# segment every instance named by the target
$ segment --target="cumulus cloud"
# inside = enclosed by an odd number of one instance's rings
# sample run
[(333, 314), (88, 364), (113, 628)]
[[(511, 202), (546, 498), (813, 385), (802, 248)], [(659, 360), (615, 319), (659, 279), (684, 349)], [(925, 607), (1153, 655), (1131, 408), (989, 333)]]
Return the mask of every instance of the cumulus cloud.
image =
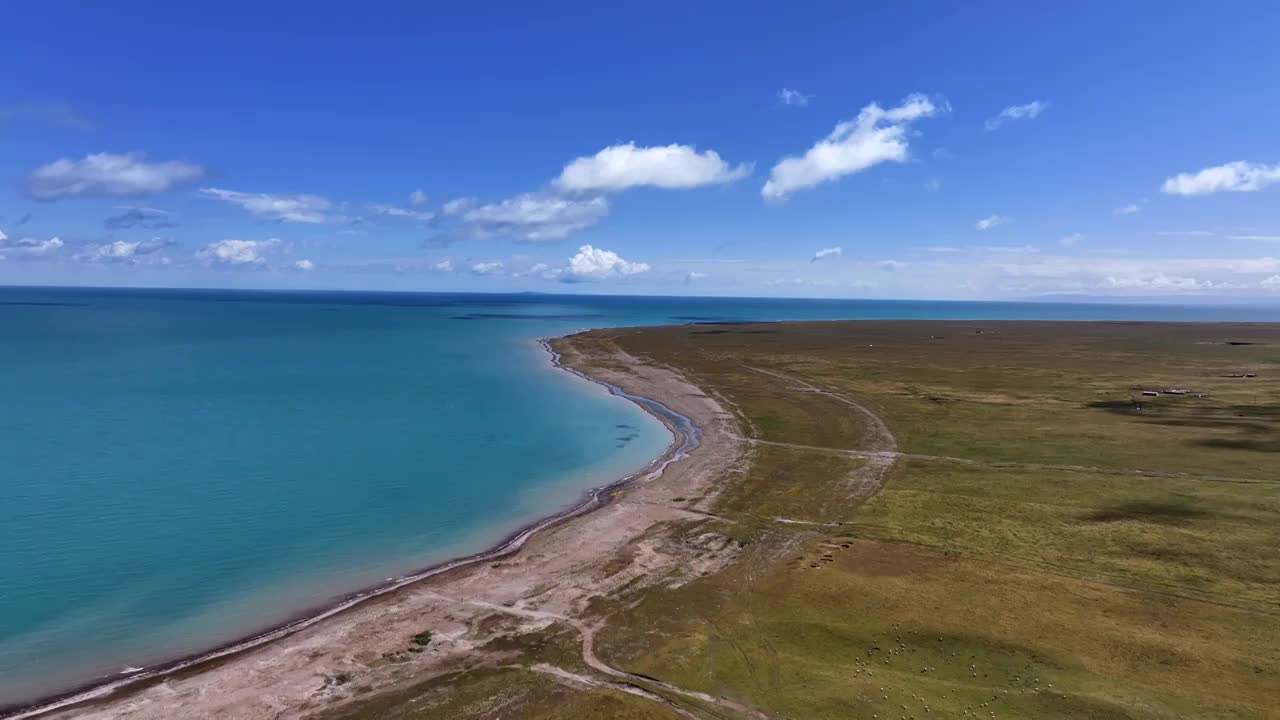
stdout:
[(1049, 106), (1049, 102), (1036, 100), (1026, 104), (1006, 107), (1000, 113), (986, 121), (985, 126), (988, 131), (999, 130), (1006, 122), (1037, 118)]
[(308, 259), (301, 259), (293, 263), (293, 268), (302, 271), (309, 271), (314, 270), (315, 266), (314, 262)]
[(436, 262), (432, 267), (436, 272), (454, 272), (454, 267), (453, 263), (450, 259), (447, 259)]
[(1219, 192), (1248, 192), (1257, 191), (1269, 185), (1280, 181), (1280, 164), (1269, 166), (1264, 164), (1239, 161), (1207, 168), (1194, 173), (1183, 173), (1167, 178), (1161, 188), (1164, 193), (1186, 196), (1208, 194)]
[(1188, 276), (1166, 275), (1162, 273), (1148, 276), (1120, 277), (1106, 277), (1106, 285), (1111, 288), (1131, 290), (1160, 291), (1172, 291), (1205, 290), (1222, 286), (1209, 280), (1203, 280)]
[(843, 252), (842, 247), (834, 247), (821, 249), (815, 253), (810, 262), (815, 262), (830, 257), (837, 257), (841, 256)]
[(1155, 234), (1159, 236), (1184, 237), (1206, 237), (1213, 236), (1215, 233), (1204, 230), (1172, 230), (1170, 231), (1157, 231)]
[(418, 208), (426, 204), (428, 197), (426, 193), (421, 189), (416, 189), (408, 195), (408, 205), (414, 208)]
[(1276, 274), (1268, 277), (1260, 281), (1260, 286), (1265, 289), (1270, 290), (1280, 290), (1280, 274)]
[[(929, 248), (910, 248), (910, 255), (891, 259), (863, 260), (846, 256), (835, 274), (833, 265), (810, 264), (807, 259), (747, 261), (739, 265), (723, 266), (728, 275), (716, 273), (717, 285), (764, 288), (800, 295), (826, 292), (818, 283), (832, 280), (832, 287), (853, 294), (855, 281), (874, 281), (876, 293), (894, 297), (939, 297), (1004, 298), (1076, 293), (1103, 296), (1174, 295), (1220, 295), (1263, 294), (1263, 281), (1280, 274), (1280, 257), (1263, 254), (1255, 257), (1213, 257), (1198, 252), (1189, 257), (1149, 257), (1133, 254), (1116, 254), (1105, 248), (1090, 248), (1089, 243), (1065, 252), (1055, 239), (1044, 249), (1022, 246), (964, 246)], [(1268, 297), (1277, 297), (1280, 281), (1274, 281)], [(702, 268), (682, 267), (681, 272)], [(1277, 246), (1259, 245), (1268, 250)]]
[(632, 142), (604, 148), (592, 156), (578, 158), (567, 164), (553, 184), (560, 190), (577, 192), (590, 191), (603, 192), (618, 191), (634, 187), (649, 186), (667, 189), (683, 189), (735, 181), (749, 175), (753, 167), (746, 163), (733, 166), (725, 162), (715, 151), (709, 150), (699, 154), (692, 146), (675, 144), (665, 146), (641, 147)]
[(131, 242), (120, 240), (103, 244), (89, 246), (76, 255), (76, 259), (86, 262), (103, 263), (130, 263), (135, 262), (141, 257), (153, 254), (175, 244), (171, 239), (154, 238), (149, 241), (137, 241)]
[(203, 177), (206, 171), (202, 166), (184, 161), (148, 162), (141, 153), (116, 154), (108, 153), (88, 154), (80, 160), (63, 158), (38, 168), (29, 175), (27, 182), (29, 193), (39, 200), (51, 200), (86, 195), (132, 196), (159, 193)]
[(1086, 236), (1081, 233), (1074, 233), (1063, 237), (1058, 241), (1061, 245), (1070, 247), (1075, 246), (1082, 242)]
[(807, 106), (814, 96), (810, 94), (806, 94), (794, 89), (784, 88), (777, 93), (779, 102), (784, 105), (790, 106), (803, 107)]
[(170, 213), (158, 209), (139, 207), (125, 207), (117, 209), (124, 210), (120, 214), (106, 218), (104, 222), (104, 227), (109, 230), (122, 230), (137, 227), (148, 229), (165, 229), (177, 227), (178, 223), (174, 221)]
[(473, 198), (467, 197), (458, 198), (445, 202), (441, 208), (441, 213), (446, 216), (453, 216), (458, 215), (475, 205), (477, 201)]
[(571, 258), (562, 278), (566, 282), (600, 280), (628, 276), (648, 272), (651, 268), (648, 264), (641, 262), (628, 262), (617, 253), (587, 244), (579, 247), (578, 253)]
[(710, 276), (706, 273), (695, 271), (690, 271), (684, 275), (684, 282), (687, 284), (709, 277)]
[(609, 208), (607, 200), (602, 197), (580, 199), (530, 193), (509, 198), (495, 203), (479, 205), (454, 212), (461, 222), (461, 236), (481, 239), (497, 237), (508, 237), (518, 242), (541, 243), (558, 241), (577, 231), (590, 227), (608, 214)]
[(473, 264), (471, 268), (471, 272), (477, 275), (489, 275), (499, 273), (503, 270), (503, 263), (494, 261), (495, 262), (481, 262)]
[(262, 241), (230, 239), (213, 242), (196, 252), (196, 258), (210, 265), (242, 266), (247, 265), (263, 265), (266, 261), (266, 255), (272, 252), (281, 245), (281, 240), (274, 238)]
[(64, 241), (57, 237), (42, 239), (31, 237), (25, 237), (14, 241), (0, 231), (0, 259), (12, 258), (33, 259), (46, 258), (59, 253), (65, 245)]
[(975, 228), (980, 231), (985, 231), (1008, 223), (1011, 220), (1007, 217), (996, 214), (987, 217), (983, 218), (976, 222)]
[(217, 188), (204, 188), (199, 191), (201, 196), (226, 202), (237, 206), (251, 214), (271, 221), (316, 224), (325, 223), (335, 219), (329, 212), (334, 208), (334, 203), (325, 197), (309, 194), (284, 194), (250, 193)]
[(34, 99), (0, 105), (0, 122), (21, 119), (29, 119), (75, 130), (86, 130), (93, 129), (93, 122), (78, 112), (67, 102), (60, 100), (44, 100)]
[(900, 106), (885, 110), (875, 102), (863, 108), (855, 119), (839, 123), (828, 136), (819, 141), (802, 156), (785, 158), (774, 166), (769, 179), (760, 192), (767, 200), (781, 200), (791, 193), (858, 172), (884, 162), (904, 162), (908, 156), (907, 130), (911, 122), (943, 112), (948, 108), (936, 105), (924, 95), (916, 94), (907, 97)]
[(1113, 215), (1125, 215), (1137, 213), (1141, 211), (1141, 207), (1135, 203), (1115, 208), (1112, 212)]
[(434, 218), (435, 214), (431, 211), (421, 210), (414, 207), (402, 207), (386, 204), (370, 203), (367, 208), (375, 215), (399, 218), (405, 218), (423, 221), (428, 221)]

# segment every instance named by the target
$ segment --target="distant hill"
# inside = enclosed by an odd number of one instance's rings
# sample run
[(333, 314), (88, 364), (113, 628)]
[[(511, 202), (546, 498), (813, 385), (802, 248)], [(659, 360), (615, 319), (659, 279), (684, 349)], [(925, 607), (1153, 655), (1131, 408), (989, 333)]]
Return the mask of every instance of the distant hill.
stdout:
[(1280, 297), (1254, 296), (1183, 295), (1123, 296), (1108, 296), (1077, 294), (1052, 294), (1022, 298), (1022, 301), (1035, 302), (1094, 304), (1134, 304), (1200, 306), (1236, 306), (1273, 307), (1280, 306)]

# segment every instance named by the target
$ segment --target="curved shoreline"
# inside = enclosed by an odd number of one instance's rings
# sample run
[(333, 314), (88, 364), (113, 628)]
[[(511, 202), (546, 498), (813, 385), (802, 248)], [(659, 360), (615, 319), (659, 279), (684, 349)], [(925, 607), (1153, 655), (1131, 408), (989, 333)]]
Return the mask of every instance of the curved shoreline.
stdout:
[(330, 604), (296, 613), (292, 618), (261, 631), (217, 646), (212, 649), (139, 669), (117, 677), (107, 677), (31, 701), (0, 707), (0, 720), (23, 720), (89, 703), (108, 700), (117, 694), (140, 689), (150, 683), (182, 671), (195, 670), (289, 637), (371, 600), (385, 596), (453, 570), (509, 557), (517, 553), (534, 535), (608, 505), (615, 491), (643, 478), (660, 476), (670, 464), (683, 458), (700, 445), (701, 428), (690, 418), (653, 399), (628, 392), (613, 384), (562, 364), (561, 357), (544, 337), (536, 340), (548, 355), (554, 367), (605, 388), (614, 395), (633, 402), (659, 421), (672, 435), (672, 442), (642, 469), (603, 486), (587, 490), (577, 502), (550, 515), (518, 527), (487, 550), (433, 564), (392, 581), (346, 594)]

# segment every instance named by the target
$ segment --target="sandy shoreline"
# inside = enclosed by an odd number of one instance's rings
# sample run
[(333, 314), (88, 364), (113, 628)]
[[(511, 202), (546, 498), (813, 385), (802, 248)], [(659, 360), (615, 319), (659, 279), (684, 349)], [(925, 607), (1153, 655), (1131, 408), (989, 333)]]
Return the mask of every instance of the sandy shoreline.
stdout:
[[(661, 485), (679, 488), (680, 498), (706, 496), (714, 469), (704, 463), (707, 456), (733, 460), (738, 454), (730, 417), (715, 402), (669, 370), (642, 366), (626, 357), (627, 372), (597, 369), (592, 376), (583, 371), (580, 355), (566, 361), (546, 340), (540, 342), (556, 366), (636, 403), (662, 422), (673, 435), (673, 442), (643, 470), (587, 493), (573, 506), (517, 529), (489, 550), (437, 564), (389, 582), (345, 596), (333, 604), (301, 614), (273, 628), (208, 651), (72, 690), (31, 704), (0, 710), (0, 719), (16, 720), (28, 718), (299, 717), (344, 701), (344, 693), (327, 680), (334, 674), (367, 676), (365, 683), (350, 683), (364, 693), (395, 687), (410, 678), (417, 680), (486, 659), (475, 621), (493, 615), (491, 594), (507, 608), (547, 604), (533, 592), (553, 578), (581, 591), (553, 601), (554, 611), (537, 611), (548, 618), (572, 615), (595, 592), (607, 592), (609, 583), (593, 582), (591, 568), (657, 524), (699, 518), (697, 509), (666, 508), (650, 499), (631, 505), (625, 498)], [(407, 661), (378, 662), (404, 652), (404, 639), (425, 629), (445, 640)], [(591, 535), (595, 552), (579, 546), (583, 534)], [(462, 591), (456, 602), (448, 597), (450, 590)], [(556, 545), (579, 545), (559, 551)]]

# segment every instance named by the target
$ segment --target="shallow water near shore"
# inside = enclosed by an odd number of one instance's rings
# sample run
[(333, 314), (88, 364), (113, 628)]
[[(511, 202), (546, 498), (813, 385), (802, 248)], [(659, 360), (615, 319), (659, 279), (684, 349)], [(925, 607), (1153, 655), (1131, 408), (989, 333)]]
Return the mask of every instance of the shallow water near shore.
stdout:
[(640, 469), (667, 446), (671, 434), (638, 406), (556, 368), (535, 339), (591, 327), (711, 321), (893, 317), (1216, 320), (1276, 320), (1280, 311), (1139, 306), (357, 293), (31, 289), (8, 288), (0, 297), (0, 530), (0, 707), (217, 645), (277, 623), (340, 596), (453, 556), (479, 551), (517, 527), (575, 502), (586, 491)]

